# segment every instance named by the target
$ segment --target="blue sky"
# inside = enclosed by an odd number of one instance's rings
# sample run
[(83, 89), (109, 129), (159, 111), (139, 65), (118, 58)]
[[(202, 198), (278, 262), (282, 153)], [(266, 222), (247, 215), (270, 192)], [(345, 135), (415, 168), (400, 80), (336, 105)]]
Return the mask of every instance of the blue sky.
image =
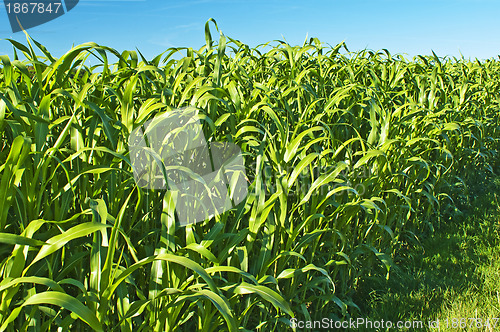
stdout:
[[(500, 14), (500, 0), (423, 0), (321, 1), (290, 1), (256, 0), (251, 1), (201, 0), (172, 1), (144, 0), (80, 0), (79, 4), (68, 13), (52, 21), (28, 30), (29, 34), (56, 56), (62, 55), (74, 45), (90, 41), (115, 48), (119, 51), (139, 49), (147, 58), (151, 58), (171, 47), (192, 47), (198, 49), (204, 44), (204, 25), (211, 16), (225, 35), (253, 46), (277, 39), (285, 39), (291, 44), (302, 44), (306, 36), (319, 38), (322, 42), (334, 45), (344, 40), (351, 51), (363, 49), (379, 50), (385, 48), (392, 53), (404, 53), (411, 57), (418, 54), (431, 54), (431, 49), (440, 56), (461, 56), (483, 59), (500, 55), (500, 25), (497, 21)], [(26, 41), (23, 32), (12, 33), (5, 7), (0, 5), (0, 37)], [(10, 43), (0, 39), (0, 54), (13, 55)]]

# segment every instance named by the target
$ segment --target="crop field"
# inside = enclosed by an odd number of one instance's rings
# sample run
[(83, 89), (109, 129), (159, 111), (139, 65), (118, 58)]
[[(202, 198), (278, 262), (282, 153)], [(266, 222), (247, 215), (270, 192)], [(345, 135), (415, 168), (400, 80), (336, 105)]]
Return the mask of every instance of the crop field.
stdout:
[[(0, 331), (290, 331), (291, 320), (347, 319), (360, 310), (355, 295), (360, 278), (390, 278), (395, 251), (417, 242), (422, 234), (431, 234), (438, 225), (456, 222), (469, 205), (468, 186), (472, 173), (498, 173), (500, 142), (500, 61), (492, 59), (484, 61), (439, 57), (435, 54), (408, 59), (385, 50), (350, 52), (344, 43), (329, 47), (314, 37), (297, 47), (278, 40), (255, 48), (219, 33), (213, 20), (205, 26), (206, 45), (199, 49), (171, 48), (149, 61), (138, 51), (120, 51), (93, 43), (79, 44), (57, 59), (46, 48), (28, 36), (26, 43), (9, 40), (15, 52), (14, 58), (0, 55)], [(139, 186), (134, 176), (128, 141), (132, 131), (154, 118), (190, 106), (196, 108), (207, 142), (229, 142), (241, 148), (249, 194), (233, 208), (200, 222), (181, 226), (175, 211), (176, 196), (168, 189), (150, 189)]]

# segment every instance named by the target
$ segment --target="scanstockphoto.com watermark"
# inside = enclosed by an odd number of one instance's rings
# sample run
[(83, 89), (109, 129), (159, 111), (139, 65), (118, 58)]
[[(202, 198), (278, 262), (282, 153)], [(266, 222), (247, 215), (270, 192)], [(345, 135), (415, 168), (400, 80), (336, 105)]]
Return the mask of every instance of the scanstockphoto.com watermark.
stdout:
[(8, 18), (13, 32), (17, 32), (31, 28), (46, 23), (59, 17), (70, 11), (78, 4), (79, 0), (3, 0)]
[(304, 321), (293, 318), (290, 320), (292, 329), (300, 330), (303, 329), (325, 329), (330, 330), (337, 329), (335, 330), (344, 329), (358, 329), (362, 328), (371, 329), (423, 329), (424, 327), (432, 327), (434, 322), (413, 321), (399, 321), (395, 322), (388, 320), (372, 320), (364, 318), (351, 319), (342, 321), (328, 318), (324, 318), (320, 320), (310, 321)]
[(132, 131), (128, 142), (133, 173), (137, 184), (144, 189), (169, 189), (180, 225), (183, 226), (209, 219), (235, 207), (244, 200), (248, 192), (244, 161), (241, 150), (237, 145), (227, 142), (206, 142), (197, 108), (187, 107), (156, 116)]
[(328, 318), (324, 318), (320, 320), (310, 321), (303, 321), (293, 317), (290, 321), (290, 327), (295, 330), (308, 329), (325, 329), (330, 330), (334, 329), (339, 330), (354, 329), (354, 330), (362, 328), (367, 329), (379, 329), (386, 330), (393, 329), (397, 330), (404, 329), (416, 330), (425, 329), (460, 329), (467, 330), (472, 328), (494, 330), (498, 325), (499, 318), (470, 318), (456, 317), (454, 318), (448, 318), (425, 321), (419, 320), (394, 321), (388, 320), (372, 320), (364, 318), (360, 318), (345, 320), (336, 320)]

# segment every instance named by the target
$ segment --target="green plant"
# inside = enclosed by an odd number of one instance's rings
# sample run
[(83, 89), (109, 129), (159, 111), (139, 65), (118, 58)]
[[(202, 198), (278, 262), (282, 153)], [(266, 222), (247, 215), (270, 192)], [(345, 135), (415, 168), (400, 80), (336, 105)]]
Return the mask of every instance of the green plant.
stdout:
[[(463, 177), (478, 166), (493, 170), (499, 145), (498, 92), (500, 67), (497, 61), (475, 62), (419, 56), (412, 61), (384, 52), (349, 52), (343, 43), (327, 49), (315, 38), (298, 47), (279, 41), (266, 52), (222, 35), (214, 44), (208, 21), (205, 28), (206, 44), (201, 49), (173, 48), (149, 61), (136, 51), (119, 51), (92, 43), (76, 46), (56, 60), (43, 45), (28, 37), (26, 46), (9, 39), (16, 52), (14, 60), (3, 55), (0, 77), (0, 244), (0, 331), (35, 329), (45, 331), (57, 326), (68, 329), (123, 330), (238, 330), (280, 330), (292, 317), (345, 319), (356, 305), (351, 299), (358, 279), (382, 267), (388, 276), (395, 247), (453, 215), (465, 189)], [(132, 130), (158, 114), (189, 105), (199, 108), (208, 142), (227, 141), (240, 145), (248, 167), (249, 195), (237, 208), (206, 221), (181, 228), (176, 226), (172, 193), (165, 190), (144, 190), (134, 183), (126, 142)], [(90, 56), (97, 58), (98, 65), (85, 65)], [(110, 65), (108, 55), (117, 56), (118, 62)], [(21, 62), (16, 53), (20, 52), (28, 59)], [(33, 45), (44, 55), (37, 55)]]

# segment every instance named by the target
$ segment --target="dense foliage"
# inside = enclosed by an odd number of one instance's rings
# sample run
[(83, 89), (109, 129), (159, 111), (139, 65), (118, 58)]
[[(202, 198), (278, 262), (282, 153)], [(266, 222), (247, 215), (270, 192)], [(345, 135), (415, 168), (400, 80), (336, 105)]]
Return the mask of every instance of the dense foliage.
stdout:
[[(13, 60), (3, 54), (0, 78), (0, 331), (51, 330), (57, 325), (65, 330), (150, 330), (207, 331), (247, 329), (282, 330), (293, 316), (300, 319), (347, 318), (357, 306), (351, 300), (359, 277), (373, 275), (384, 277), (390, 272), (394, 250), (441, 222), (452, 222), (467, 201), (465, 181), (476, 170), (492, 172), (498, 170), (500, 79), (500, 64), (497, 60), (476, 61), (420, 56), (410, 60), (384, 52), (349, 52), (344, 44), (327, 48), (314, 38), (298, 47), (279, 41), (255, 49), (222, 35), (216, 44), (210, 34), (209, 21), (206, 26), (206, 44), (199, 51), (190, 48), (170, 49), (149, 61), (136, 51), (121, 52), (91, 42), (75, 47), (58, 59), (31, 37), (26, 45), (10, 40), (16, 52)], [(234, 142), (243, 150), (249, 182), (249, 196), (236, 208), (198, 224), (176, 227), (173, 198), (167, 190), (146, 190), (135, 185), (126, 143), (131, 131), (156, 115), (190, 105), (199, 109), (207, 140)], [(27, 60), (19, 60), (17, 53), (23, 53)]]

